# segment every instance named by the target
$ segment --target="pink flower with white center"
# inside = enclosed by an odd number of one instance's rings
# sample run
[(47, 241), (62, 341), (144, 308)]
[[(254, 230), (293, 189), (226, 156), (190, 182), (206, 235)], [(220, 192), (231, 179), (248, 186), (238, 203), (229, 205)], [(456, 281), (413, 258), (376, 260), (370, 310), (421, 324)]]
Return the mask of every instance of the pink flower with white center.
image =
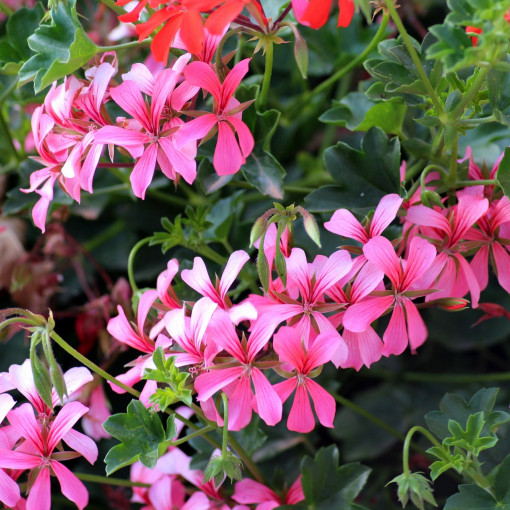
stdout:
[(33, 172), (30, 177), (30, 188), (20, 190), (26, 193), (37, 192), (41, 197), (33, 208), (32, 213), (34, 224), (44, 233), (48, 209), (53, 197), (53, 188), (57, 179), (64, 190), (76, 201), (80, 201), (80, 185), (78, 177), (65, 177), (62, 173), (62, 168), (68, 156), (68, 148), (76, 142), (61, 135), (56, 135), (52, 133), (55, 123), (51, 117), (43, 112), (43, 106), (36, 108), (32, 116), (31, 122), (35, 145), (41, 157), (33, 157), (34, 160), (42, 164), (44, 168)]
[(235, 324), (247, 319), (253, 320), (257, 317), (257, 313), (252, 303), (246, 302), (233, 306), (227, 294), (228, 291), (244, 265), (250, 258), (248, 254), (242, 250), (238, 250), (231, 254), (220, 280), (216, 279), (215, 286), (212, 283), (203, 259), (199, 257), (195, 257), (192, 270), (182, 270), (181, 277), (184, 282), (200, 294), (209, 298), (221, 308), (227, 311)]
[[(136, 163), (130, 177), (134, 194), (143, 200), (147, 188), (152, 180), (157, 161), (162, 171), (168, 178), (173, 179), (179, 174), (190, 184), (196, 179), (196, 144), (183, 141), (177, 133), (183, 124), (181, 120), (173, 117), (166, 123), (164, 116), (169, 98), (173, 93), (183, 67), (191, 56), (185, 55), (176, 62), (173, 69), (165, 69), (151, 82), (147, 82), (142, 75), (136, 82), (129, 78), (117, 87), (110, 89), (111, 96), (115, 102), (135, 119), (141, 128), (141, 131), (115, 126), (106, 126), (98, 130), (93, 138), (95, 143), (118, 145), (127, 149), (144, 149), (143, 153)], [(152, 88), (151, 103), (149, 111), (141, 93)], [(130, 77), (137, 73), (135, 69)]]
[[(40, 421), (36, 419), (32, 406), (27, 403), (9, 412), (8, 419), (11, 425), (24, 440), (13, 451), (7, 450), (0, 450), (0, 467), (12, 469), (31, 470), (33, 476), (29, 477), (31, 486), (29, 490), (26, 506), (26, 510), (51, 510), (51, 498), (50, 475), (57, 476), (63, 495), (75, 503), (80, 510), (86, 507), (88, 503), (88, 492), (83, 484), (60, 460), (81, 455), (93, 464), (97, 458), (97, 446), (90, 438), (74, 430), (70, 433), (74, 424), (87, 412), (87, 408), (78, 402), (72, 402), (65, 405), (50, 424), (45, 420)], [(68, 444), (75, 452), (54, 451), (62, 440)], [(68, 440), (69, 437), (74, 438), (71, 445)]]
[(409, 208), (406, 218), (407, 222), (420, 226), (420, 233), (434, 243), (439, 253), (427, 276), (429, 285), (438, 277), (434, 287), (440, 290), (433, 297), (435, 298), (450, 297), (463, 297), (469, 290), (473, 308), (477, 308), (480, 294), (480, 285), (471, 267), (461, 252), (466, 250), (464, 240), (468, 231), (477, 221), (487, 213), (489, 203), (486, 198), (464, 194), (458, 197), (458, 204), (448, 210), (441, 212), (420, 205)]
[[(187, 83), (204, 89), (214, 97), (214, 113), (205, 113), (199, 117), (187, 123), (181, 129), (181, 144), (186, 141), (202, 139), (211, 135), (218, 131), (218, 138), (213, 160), (213, 164), (218, 175), (230, 175), (236, 173), (246, 161), (254, 146), (254, 139), (248, 127), (241, 119), (241, 112), (249, 106), (252, 101), (241, 104), (232, 96), (247, 72), (250, 59), (245, 59), (238, 63), (229, 73), (222, 84), (210, 65), (203, 62), (192, 62), (184, 72)], [(238, 141), (234, 134), (237, 133)]]
[(388, 326), (383, 336), (384, 346), (382, 354), (386, 356), (393, 354), (401, 354), (409, 343), (412, 353), (418, 347), (423, 344), (427, 337), (427, 329), (417, 309), (412, 300), (430, 293), (429, 288), (420, 287), (421, 281), (435, 261), (436, 253), (434, 246), (422, 238), (415, 237), (411, 240), (406, 261), (399, 259), (390, 241), (383, 237), (379, 236), (373, 238), (364, 246), (363, 250), (367, 259), (386, 274), (392, 283), (392, 289), (385, 295), (374, 297), (368, 297), (348, 308), (343, 317), (343, 323), (346, 328), (354, 332), (362, 332), (367, 330), (371, 323), (382, 315), (393, 306), (393, 312)]
[(269, 296), (260, 298), (253, 298), (260, 315), (260, 319), (272, 325), (274, 330), (278, 324), (285, 320), (296, 329), (308, 348), (316, 334), (326, 331), (333, 331), (337, 338), (337, 348), (333, 357), (334, 363), (337, 367), (347, 359), (347, 349), (342, 338), (325, 314), (337, 310), (340, 306), (336, 303), (326, 302), (325, 295), (329, 289), (351, 270), (352, 264), (351, 257), (347, 251), (341, 250), (334, 252), (329, 258), (318, 255), (312, 264), (307, 263), (305, 251), (295, 247), (287, 259), (287, 287), (296, 289), (298, 294), (272, 291)]
[(478, 249), (471, 262), (471, 267), (479, 283), (481, 292), (487, 287), (488, 281), (488, 269), (490, 260), (497, 276), (499, 284), (508, 292), (510, 292), (510, 256), (507, 250), (509, 240), (507, 236), (509, 232), (510, 222), (510, 201), (505, 195), (501, 199), (491, 205), (486, 215), (478, 219), (477, 224), (479, 229), (471, 228), (465, 235), (465, 239), (476, 245)]
[(330, 220), (324, 224), (324, 227), (331, 232), (341, 236), (359, 241), (363, 245), (367, 243), (369, 239), (380, 235), (390, 224), (394, 220), (403, 201), (397, 194), (390, 194), (383, 197), (376, 208), (372, 219), (364, 226), (359, 222), (349, 210), (345, 209), (340, 209), (335, 212)]
[[(107, 331), (117, 340), (146, 354), (138, 358), (130, 364), (135, 366), (123, 374), (116, 378), (128, 386), (132, 386), (141, 380), (144, 372), (146, 368), (155, 368), (152, 359), (152, 355), (156, 348), (155, 343), (144, 331), (145, 323), (149, 312), (157, 296), (156, 290), (148, 290), (142, 294), (138, 305), (137, 316), (137, 330), (135, 330), (128, 320), (121, 306), (118, 306), (119, 315), (108, 322)], [(146, 405), (148, 405), (148, 398), (153, 394), (156, 389), (157, 385), (156, 381), (147, 380), (139, 399)], [(112, 383), (108, 382), (113, 391), (117, 393), (123, 393), (126, 391)]]
[[(173, 352), (170, 354), (176, 357), (175, 366), (179, 367), (188, 365), (209, 366), (213, 359), (220, 349), (214, 342), (206, 342), (205, 334), (209, 323), (218, 305), (208, 298), (204, 297), (195, 303), (192, 310), (191, 318), (186, 317), (185, 308), (168, 312), (164, 317), (163, 322), (171, 338), (182, 348), (184, 352)], [(156, 346), (168, 347), (172, 342), (167, 339), (163, 335), (159, 337)]]
[(272, 510), (282, 505), (294, 505), (305, 499), (301, 482), (301, 476), (299, 476), (287, 492), (282, 496), (277, 495), (273, 490), (260, 483), (250, 479), (245, 479), (236, 483), (234, 492), (232, 499), (238, 503), (251, 504), (257, 504), (256, 510)]
[[(237, 361), (236, 366), (232, 366), (229, 362), (225, 368), (220, 364), (211, 366), (209, 371), (198, 376), (194, 383), (198, 394), (197, 399), (202, 402), (207, 400), (218, 391), (225, 388), (232, 383), (229, 388), (232, 392), (229, 396), (229, 430), (239, 430), (247, 425), (251, 420), (253, 408), (268, 425), (274, 425), (281, 420), (282, 408), (280, 400), (274, 389), (260, 369), (256, 366), (258, 353), (267, 345), (272, 333), (272, 328), (260, 321), (256, 322), (250, 334), (248, 341), (241, 342), (227, 313), (218, 310), (207, 331), (208, 335), (212, 338), (219, 347), (224, 349)], [(255, 390), (255, 397), (251, 385), (252, 380)]]
[(306, 350), (301, 337), (295, 329), (290, 327), (283, 327), (274, 335), (273, 347), (282, 362), (287, 363), (295, 369), (296, 375), (293, 377), (275, 385), (275, 389), (283, 404), (296, 389), (294, 399), (287, 423), (288, 430), (304, 433), (310, 432), (316, 425), (309, 398), (311, 397), (314, 404), (315, 411), (320, 422), (323, 426), (332, 428), (336, 407), (334, 398), (310, 377), (312, 371), (330, 361), (337, 346), (337, 338), (333, 331), (326, 331), (317, 336), (310, 348)]

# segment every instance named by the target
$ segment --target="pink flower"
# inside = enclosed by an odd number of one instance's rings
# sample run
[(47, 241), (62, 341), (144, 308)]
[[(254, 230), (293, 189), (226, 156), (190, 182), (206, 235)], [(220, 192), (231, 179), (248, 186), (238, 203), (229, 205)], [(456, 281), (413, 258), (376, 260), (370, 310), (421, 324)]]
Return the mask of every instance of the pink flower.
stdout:
[(336, 405), (333, 397), (310, 377), (310, 373), (316, 368), (330, 361), (337, 346), (337, 337), (333, 331), (327, 331), (318, 335), (309, 349), (305, 350), (302, 339), (295, 329), (290, 327), (283, 327), (274, 335), (273, 347), (282, 362), (287, 363), (295, 369), (297, 375), (287, 380), (276, 384), (274, 388), (280, 397), (283, 404), (296, 389), (295, 398), (288, 418), (287, 425), (289, 430), (305, 433), (310, 431), (316, 426), (309, 399), (311, 396), (318, 419), (323, 426), (332, 428)]
[[(229, 317), (225, 312), (218, 311), (208, 329), (208, 334), (218, 345), (229, 353), (236, 360), (235, 367), (228, 363), (226, 368), (219, 364), (211, 366), (209, 371), (198, 376), (195, 383), (199, 401), (206, 401), (219, 390), (231, 385), (229, 399), (229, 430), (239, 430), (250, 423), (253, 408), (268, 425), (274, 425), (281, 420), (282, 408), (280, 400), (274, 389), (257, 365), (256, 357), (268, 342), (273, 330), (261, 322), (257, 322), (251, 333), (247, 342), (241, 342)], [(255, 390), (255, 397), (251, 387), (252, 380)]]
[(238, 503), (251, 504), (257, 504), (256, 510), (272, 510), (282, 505), (294, 505), (305, 499), (301, 483), (301, 477), (300, 475), (294, 483), (283, 497), (281, 497), (268, 487), (260, 483), (250, 479), (245, 479), (236, 483), (234, 492), (232, 499)]
[(71, 448), (86, 458), (92, 465), (97, 458), (97, 446), (90, 438), (72, 429), (73, 425), (89, 410), (79, 402), (71, 402), (64, 406), (49, 425), (36, 419), (31, 405), (27, 403), (12, 411), (8, 415), (8, 419), (11, 425), (24, 440), (14, 451), (6, 450), (0, 450), (0, 467), (20, 470), (30, 469), (34, 474), (27, 501), (27, 510), (50, 510), (51, 504), (50, 475), (56, 476), (59, 481), (63, 495), (75, 503), (80, 510), (88, 505), (88, 492), (82, 482), (67, 468), (58, 459), (65, 458), (65, 453), (72, 455), (72, 452), (53, 452), (61, 440), (65, 441)]
[[(210, 93), (214, 99), (214, 113), (205, 113), (199, 117), (187, 123), (181, 129), (181, 143), (211, 136), (217, 129), (218, 138), (213, 160), (213, 164), (218, 175), (230, 175), (236, 173), (246, 161), (254, 146), (254, 139), (249, 129), (241, 119), (241, 112), (250, 105), (252, 101), (241, 104), (232, 96), (248, 71), (249, 59), (244, 59), (232, 68), (222, 84), (209, 64), (202, 62), (192, 62), (184, 72), (187, 82), (203, 89)], [(235, 137), (236, 132), (239, 140)]]
[(383, 237), (379, 236), (370, 240), (363, 248), (364, 253), (368, 260), (386, 274), (392, 283), (392, 290), (385, 295), (368, 298), (351, 306), (345, 313), (343, 323), (346, 328), (355, 332), (362, 332), (369, 328), (371, 323), (393, 306), (393, 312), (387, 329), (383, 336), (384, 346), (382, 353), (386, 356), (393, 354), (401, 354), (409, 343), (412, 352), (426, 340), (427, 332), (424, 322), (411, 299), (431, 293), (428, 288), (420, 288), (420, 282), (434, 262), (436, 255), (435, 247), (423, 239), (415, 237), (411, 240), (408, 257), (406, 261), (399, 260), (390, 241)]

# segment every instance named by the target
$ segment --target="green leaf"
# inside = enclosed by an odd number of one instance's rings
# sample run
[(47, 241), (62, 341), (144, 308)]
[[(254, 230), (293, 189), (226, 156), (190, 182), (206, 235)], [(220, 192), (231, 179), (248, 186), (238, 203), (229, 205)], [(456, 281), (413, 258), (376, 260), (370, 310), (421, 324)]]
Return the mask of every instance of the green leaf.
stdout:
[(122, 443), (115, 446), (107, 453), (105, 459), (107, 476), (111, 474), (117, 470), (138, 460), (146, 467), (153, 468), (158, 460), (160, 444), (166, 440), (166, 434), (158, 414), (152, 409), (148, 409), (139, 400), (132, 400), (127, 407), (127, 413), (120, 413), (110, 416), (103, 425), (104, 430)]
[(448, 424), (448, 428), (452, 436), (447, 438), (443, 441), (443, 445), (462, 448), (470, 452), (477, 457), (482, 450), (493, 447), (498, 441), (497, 437), (493, 434), (481, 438), (482, 430), (485, 424), (484, 417), (482, 411), (469, 416), (466, 425), (466, 431), (462, 427), (456, 420), (449, 420)]
[(499, 426), (510, 421), (510, 414), (502, 411), (493, 411), (495, 404), (499, 388), (480, 389), (468, 402), (460, 396), (455, 394), (446, 394), (441, 400), (439, 405), (440, 411), (433, 411), (426, 414), (425, 420), (429, 429), (442, 440), (450, 435), (448, 424), (451, 419), (461, 424), (466, 424), (471, 415), (479, 412), (483, 413), (485, 424), (482, 429), (483, 433), (487, 435), (496, 431)]
[(322, 212), (335, 210), (342, 207), (349, 208), (352, 212), (365, 214), (376, 207), (382, 197), (389, 193), (398, 193), (400, 189), (400, 146), (398, 138), (388, 139), (385, 133), (379, 128), (373, 127), (365, 135), (361, 143), (361, 152), (342, 142), (326, 150), (324, 157), (326, 167), (338, 186), (326, 186), (314, 191), (305, 198), (306, 208), (314, 212)]
[(304, 458), (301, 465), (302, 483), (306, 501), (310, 508), (319, 508), (323, 510), (334, 510), (338, 509), (347, 510), (353, 508), (353, 501), (358, 495), (365, 484), (369, 474), (370, 469), (358, 463), (353, 463), (338, 467), (338, 449), (333, 445), (326, 448), (321, 448), (313, 459), (309, 457)]
[(439, 459), (430, 465), (430, 476), (433, 481), (443, 473), (449, 469), (454, 469), (460, 473), (463, 471), (465, 462), (464, 456), (460, 453), (452, 454), (449, 448), (435, 446), (428, 449), (427, 452)]
[(502, 505), (487, 491), (476, 485), (459, 485), (459, 493), (452, 496), (445, 503), (444, 510), (510, 510), (510, 504)]
[(20, 60), (26, 61), (31, 57), (32, 53), (28, 43), (28, 39), (35, 32), (44, 16), (45, 10), (42, 4), (39, 2), (31, 9), (24, 7), (13, 13), (8, 19), (6, 27), (7, 36), (10, 44), (14, 49)]
[(510, 479), (510, 454), (505, 457), (505, 458), (501, 463), (498, 468), (495, 476), (494, 485), (494, 494), (497, 499), (501, 501), (510, 502), (510, 484), (508, 483)]
[(499, 165), (495, 178), (496, 181), (506, 196), (510, 198), (510, 146), (505, 149), (504, 155)]
[(56, 80), (71, 73), (85, 64), (97, 53), (98, 48), (86, 34), (80, 24), (76, 10), (76, 0), (68, 0), (67, 4), (51, 11), (51, 23), (40, 25), (33, 35), (28, 38), (28, 46), (36, 53), (24, 64), (19, 73), (20, 81), (25, 82), (34, 79), (34, 88), (36, 93), (43, 89)]

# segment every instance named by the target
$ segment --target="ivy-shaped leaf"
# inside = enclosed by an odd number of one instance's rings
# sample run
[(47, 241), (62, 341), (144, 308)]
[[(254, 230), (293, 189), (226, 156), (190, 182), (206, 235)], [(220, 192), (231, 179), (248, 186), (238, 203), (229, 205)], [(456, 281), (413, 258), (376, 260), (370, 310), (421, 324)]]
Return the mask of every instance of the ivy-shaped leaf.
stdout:
[(120, 413), (110, 416), (103, 425), (104, 429), (113, 437), (119, 440), (121, 444), (114, 446), (107, 454), (105, 458), (107, 476), (111, 474), (117, 470), (133, 463), (138, 460), (147, 467), (152, 468), (156, 465), (159, 455), (160, 444), (168, 439), (158, 414), (152, 409), (148, 409), (140, 401), (132, 400), (127, 407), (127, 413)]
[(465, 457), (461, 453), (452, 454), (448, 447), (443, 447), (435, 446), (428, 449), (427, 453), (433, 455), (439, 459), (430, 465), (430, 476), (433, 481), (448, 469), (454, 469), (460, 473), (464, 470)]
[(78, 19), (76, 8), (76, 0), (68, 0), (66, 4), (61, 4), (56, 8), (52, 9), (50, 23), (41, 25), (28, 39), (28, 45), (35, 54), (22, 67), (19, 72), (20, 82), (27, 82), (33, 79), (35, 92), (37, 93), (58, 79), (71, 73), (85, 64), (98, 52), (98, 48), (84, 31)]

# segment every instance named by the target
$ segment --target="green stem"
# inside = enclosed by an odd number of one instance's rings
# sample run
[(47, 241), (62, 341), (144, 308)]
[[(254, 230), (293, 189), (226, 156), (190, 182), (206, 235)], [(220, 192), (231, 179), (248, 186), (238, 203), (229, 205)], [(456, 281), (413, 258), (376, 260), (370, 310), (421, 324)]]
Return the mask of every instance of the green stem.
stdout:
[(185, 443), (192, 439), (196, 437), (202, 436), (208, 432), (215, 430), (215, 426), (209, 425), (205, 426), (205, 427), (198, 429), (194, 432), (182, 438), (174, 440), (172, 440), (167, 443), (165, 443), (169, 446), (177, 446), (181, 444)]
[(92, 371), (96, 373), (106, 380), (116, 385), (135, 397), (139, 399), (140, 392), (125, 384), (109, 374), (97, 365), (84, 356), (71, 346), (59, 335), (54, 330), (49, 334), (53, 340), (69, 354)]
[(78, 479), (87, 482), (97, 483), (109, 485), (128, 487), (135, 487), (150, 488), (151, 484), (140, 482), (133, 482), (129, 480), (120, 479), (116, 478), (111, 478), (97, 475), (81, 473), (75, 473)]
[(228, 399), (227, 395), (225, 393), (221, 393), (222, 398), (224, 410), (224, 418), (223, 416), (224, 422), (222, 440), (222, 456), (224, 459), (227, 457), (228, 437), (229, 437), (228, 430), (228, 420), (229, 416)]
[(127, 12), (120, 6), (116, 5), (115, 0), (99, 0), (103, 3), (118, 14), (124, 14)]
[(449, 175), (441, 166), (435, 164), (431, 164), (426, 167), (425, 168), (421, 174), (420, 179), (420, 185), (423, 191), (426, 189), (426, 184), (425, 179), (428, 174), (433, 171), (438, 171), (444, 179), (448, 179)]
[(339, 403), (344, 406), (349, 408), (358, 414), (366, 418), (373, 423), (379, 427), (385, 430), (395, 437), (402, 441), (405, 439), (404, 435), (371, 413), (362, 408), (353, 402), (337, 394), (333, 394), (334, 399)]
[(261, 483), (265, 484), (266, 483), (262, 474), (256, 465), (251, 458), (245, 451), (238, 441), (230, 433), (229, 438), (229, 442), (233, 450), (236, 454), (242, 461), (245, 466), (251, 473), (255, 479)]
[(305, 96), (307, 101), (316, 95), (326, 90), (337, 81), (352, 70), (365, 61), (365, 59), (373, 50), (385, 37), (386, 28), (389, 20), (389, 15), (385, 14), (382, 19), (381, 23), (374, 37), (370, 43), (360, 55), (353, 60), (352, 60), (344, 67), (339, 70), (326, 80), (321, 83)]
[(0, 1), (0, 11), (4, 12), (7, 16), (10, 16), (14, 11), (2, 1)]
[(208, 246), (204, 245), (196, 250), (199, 254), (204, 256), (215, 262), (220, 265), (223, 266), (227, 263), (227, 259), (217, 253)]
[(409, 475), (411, 472), (409, 468), (409, 448), (410, 450), (412, 436), (417, 432), (420, 432), (429, 439), (430, 442), (436, 446), (441, 447), (441, 445), (439, 442), (428, 430), (421, 426), (413, 426), (408, 432), (405, 438), (403, 449), (403, 471), (405, 475)]
[(461, 101), (453, 111), (450, 115), (452, 119), (456, 120), (460, 117), (464, 110), (469, 104), (473, 98), (478, 92), (483, 84), (490, 67), (483, 67), (480, 71), (469, 89), (464, 93)]
[(394, 5), (394, 0), (385, 0), (386, 7), (390, 14), (392, 19), (398, 30), (406, 46), (410, 56), (423, 83), (428, 93), (436, 111), (439, 117), (444, 116), (444, 110), (428, 77), (425, 71), (420, 58), (416, 51), (411, 39), (401, 20), (399, 15)]
[(238, 27), (229, 31), (224, 35), (220, 41), (216, 50), (215, 57), (216, 68), (217, 72), (221, 72), (223, 64), (222, 53), (225, 42), (232, 36), (244, 30), (243, 27)]
[(273, 67), (273, 54), (274, 46), (272, 41), (269, 41), (266, 47), (265, 60), (265, 68), (264, 72), (262, 85), (260, 93), (258, 105), (258, 109), (264, 111), (267, 107), (267, 101)]
[(455, 183), (455, 187), (460, 188), (465, 187), (482, 185), (486, 186), (497, 185), (496, 181), (491, 179), (486, 179), (488, 180), (482, 180), (462, 181), (458, 181)]
[(127, 269), (129, 282), (134, 294), (138, 291), (138, 289), (134, 276), (134, 260), (137, 253), (141, 247), (145, 245), (150, 243), (153, 237), (148, 237), (141, 240), (137, 243), (135, 245), (131, 250), (128, 258), (128, 262)]
[(448, 182), (451, 187), (455, 187), (457, 179), (457, 170), (458, 148), (459, 134), (457, 131), (455, 138), (451, 151), (449, 174)]
[(97, 51), (102, 53), (107, 52), (120, 50), (134, 47), (139, 46), (142, 44), (148, 44), (152, 42), (152, 38), (148, 38), (141, 41), (137, 40), (110, 46), (98, 46)]
[[(125, 227), (125, 222), (122, 220), (118, 220), (115, 222), (97, 236), (84, 243), (83, 246), (84, 249), (89, 252), (93, 250), (122, 231)], [(94, 193), (97, 194), (97, 192)]]
[(18, 79), (17, 78), (13, 80), (13, 81), (5, 90), (0, 96), (0, 105), (8, 98), (11, 93), (15, 90), (18, 83)]

